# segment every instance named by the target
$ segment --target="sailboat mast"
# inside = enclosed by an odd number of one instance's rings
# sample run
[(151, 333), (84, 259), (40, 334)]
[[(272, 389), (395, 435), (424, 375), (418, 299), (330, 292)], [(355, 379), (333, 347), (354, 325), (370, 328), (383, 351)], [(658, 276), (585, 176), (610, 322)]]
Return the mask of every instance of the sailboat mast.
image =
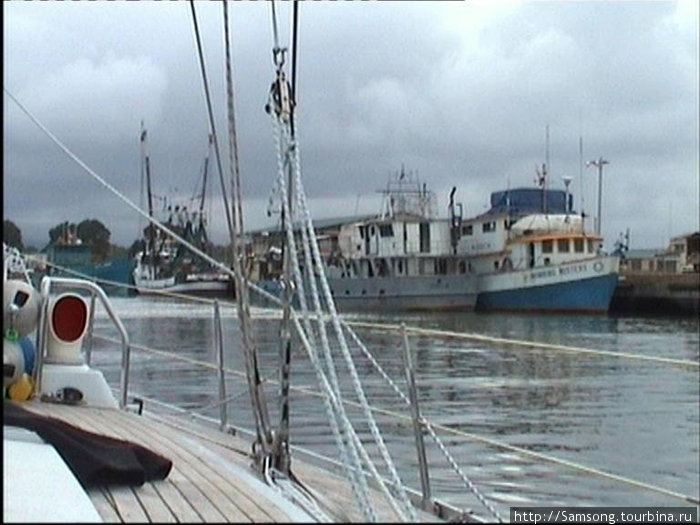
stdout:
[[(147, 136), (147, 132), (142, 123), (141, 142), (141, 152), (143, 161), (143, 165), (145, 169), (147, 192), (147, 198), (149, 218), (153, 219), (153, 199), (151, 187), (150, 166), (150, 160), (148, 155), (146, 142)], [(149, 257), (153, 270), (153, 274), (155, 278), (155, 267), (156, 263), (155, 258), (155, 233), (153, 223), (149, 222), (148, 227), (148, 249)]]
[(545, 160), (545, 164), (543, 168), (543, 182), (542, 186), (543, 196), (543, 213), (546, 214), (547, 212), (547, 171), (549, 168), (549, 124), (546, 127), (546, 145)]
[(205, 158), (203, 172), (203, 176), (202, 191), (200, 201), (199, 209), (200, 225), (202, 225), (202, 219), (204, 208), (205, 199), (207, 187), (208, 169), (209, 162), (213, 140), (213, 135), (209, 134), (209, 145), (206, 157)]

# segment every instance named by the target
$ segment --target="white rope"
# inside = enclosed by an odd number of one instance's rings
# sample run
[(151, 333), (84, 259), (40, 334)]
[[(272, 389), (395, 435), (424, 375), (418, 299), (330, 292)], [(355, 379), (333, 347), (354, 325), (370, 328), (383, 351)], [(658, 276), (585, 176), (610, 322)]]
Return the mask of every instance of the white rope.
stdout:
[[(476, 497), (492, 514), (499, 522), (503, 522), (502, 518), (494, 507), (490, 504), (456, 462), (432, 428), (428, 421), (421, 417), (420, 421), (428, 430), (431, 436), (438, 446), (450, 465), (462, 480), (466, 486)], [(369, 359), (372, 364), (389, 384), (404, 402), (410, 406), (411, 403), (407, 396), (403, 393), (392, 379), (386, 373), (352, 329), (344, 322), (345, 328), (364, 353)]]
[[(380, 433), (366, 397), (347, 345), (327, 279), (309, 209), (307, 205), (300, 171), (299, 150), (298, 144), (293, 153), (296, 189), (300, 206), (300, 213), (305, 221), (309, 235), (310, 245), (315, 265), (315, 270), (318, 275), (324, 297), (341, 351), (350, 374), (355, 391), (360, 401), (372, 435), (389, 471), (391, 479), (398, 492), (398, 496), (409, 518), (414, 522), (417, 518), (416, 510), (410, 502), (384, 441)], [(313, 281), (311, 268), (307, 268), (307, 272)]]
[[(355, 498), (362, 509), (366, 519), (374, 522), (378, 519), (369, 502), (368, 487), (365, 478), (357, 473), (361, 471), (360, 459), (355, 444), (350, 437), (351, 424), (345, 415), (343, 404), (332, 401), (339, 395), (337, 379), (331, 367), (331, 383), (329, 397), (329, 401), (326, 405), (329, 422), (340, 453), (342, 462), (345, 466)], [(313, 337), (307, 310), (305, 293), (301, 276), (294, 238), (293, 225), (293, 218), (289, 209), (287, 190), (284, 173), (284, 159), (289, 152), (289, 142), (283, 134), (285, 129), (271, 111), (273, 118), (273, 125), (274, 135), (277, 146), (278, 174), (277, 183), (280, 190), (280, 196), (282, 208), (285, 218), (285, 232), (287, 239), (287, 248), (292, 261), (295, 280), (297, 284), (306, 332), (309, 338)], [(324, 384), (328, 383), (319, 361), (314, 345), (309, 341), (306, 346), (320, 383)], [(349, 458), (338, 420), (341, 422), (348, 440)], [(297, 331), (302, 331), (295, 316)], [(327, 340), (324, 340), (323, 349), (326, 354)], [(287, 287), (293, 283), (285, 283)]]
[(4, 282), (8, 279), (10, 273), (18, 274), (22, 274), (28, 283), (31, 283), (31, 281), (28, 270), (25, 263), (25, 258), (17, 248), (10, 246), (3, 242), (4, 252), (4, 266), (3, 270)]

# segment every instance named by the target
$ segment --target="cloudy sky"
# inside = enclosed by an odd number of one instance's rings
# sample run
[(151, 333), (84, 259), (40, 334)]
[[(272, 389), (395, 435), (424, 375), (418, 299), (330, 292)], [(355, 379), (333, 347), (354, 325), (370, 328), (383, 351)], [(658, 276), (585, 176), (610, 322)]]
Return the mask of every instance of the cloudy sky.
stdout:
[[(300, 7), (298, 101), (298, 129), (304, 182), (314, 215), (319, 218), (378, 212), (378, 191), (403, 164), (436, 192), (441, 214), (446, 215), (449, 192), (454, 185), (468, 216), (484, 212), (492, 190), (533, 185), (536, 165), (546, 161), (546, 127), (549, 131), (550, 188), (563, 188), (562, 176), (571, 176), (575, 210), (596, 213), (597, 171), (580, 167), (579, 140), (582, 136), (584, 161), (602, 157), (609, 161), (603, 173), (603, 230), (607, 248), (629, 227), (632, 248), (663, 247), (669, 236), (698, 230), (700, 209), (698, 158), (698, 1), (675, 2), (303, 2)], [(184, 199), (191, 197), (199, 180), (207, 147), (208, 121), (189, 2), (3, 2), (4, 28), (3, 85), (84, 162), (135, 203), (140, 203), (140, 121), (148, 128), (154, 193)], [(139, 235), (139, 217), (62, 153), (4, 93), (3, 216), (19, 225), (26, 244), (44, 246), (50, 228), (64, 220), (100, 219), (112, 231), (112, 241), (127, 246)], [(275, 224), (265, 213), (277, 168), (272, 128), (264, 109), (274, 72), (272, 57), (273, 35), (269, 2), (236, 2), (230, 4), (236, 110), (247, 229)], [(226, 141), (223, 28), (221, 3), (195, 2), (221, 147)], [(218, 183), (214, 178), (211, 200), (213, 240), (223, 243), (227, 236)], [(280, 44), (289, 45), (289, 4), (277, 3)]]

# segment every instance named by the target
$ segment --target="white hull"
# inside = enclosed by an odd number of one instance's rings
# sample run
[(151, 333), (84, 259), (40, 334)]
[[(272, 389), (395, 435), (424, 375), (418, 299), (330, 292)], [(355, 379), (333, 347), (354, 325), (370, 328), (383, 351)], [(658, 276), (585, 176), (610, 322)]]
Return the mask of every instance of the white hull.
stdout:
[(480, 275), (478, 288), (480, 293), (485, 292), (495, 292), (555, 285), (600, 277), (613, 273), (617, 274), (619, 270), (619, 257), (601, 256), (587, 259), (570, 261), (554, 265), (521, 270), (514, 270), (489, 273)]
[(176, 283), (174, 277), (165, 279), (160, 279), (152, 280), (140, 278), (135, 276), (135, 286), (139, 294), (156, 294), (160, 292), (180, 293), (198, 295), (232, 295), (233, 290), (232, 281), (224, 278), (204, 278), (195, 276), (183, 282)]

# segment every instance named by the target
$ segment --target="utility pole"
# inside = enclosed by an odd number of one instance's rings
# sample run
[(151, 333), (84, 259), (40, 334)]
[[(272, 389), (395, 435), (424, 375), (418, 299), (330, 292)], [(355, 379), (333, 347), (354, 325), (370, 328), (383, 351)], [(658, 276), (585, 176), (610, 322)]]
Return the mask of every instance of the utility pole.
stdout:
[(599, 236), (601, 233), (601, 216), (602, 194), (602, 178), (603, 166), (610, 162), (600, 157), (596, 160), (589, 161), (586, 163), (586, 167), (593, 166), (597, 167), (598, 171), (598, 194), (597, 213), (596, 232)]

